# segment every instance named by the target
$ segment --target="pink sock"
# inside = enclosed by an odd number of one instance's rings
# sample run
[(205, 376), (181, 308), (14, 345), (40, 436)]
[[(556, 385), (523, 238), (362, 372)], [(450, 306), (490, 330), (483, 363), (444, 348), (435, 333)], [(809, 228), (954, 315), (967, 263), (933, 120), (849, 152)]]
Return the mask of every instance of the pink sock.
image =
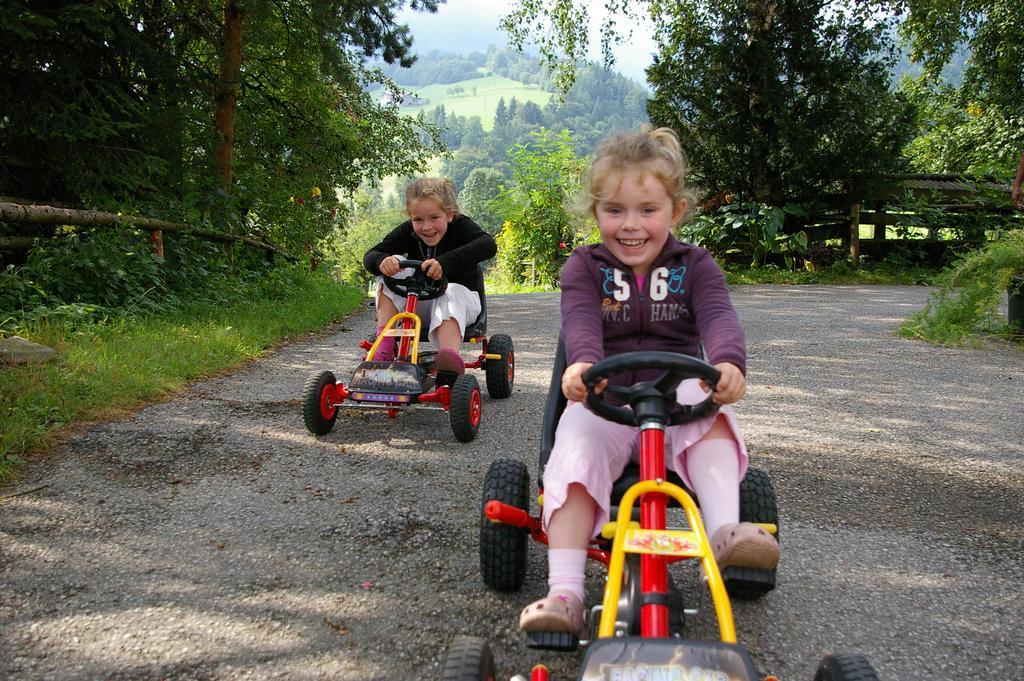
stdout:
[(564, 549), (549, 548), (548, 554), (549, 570), (548, 584), (550, 593), (557, 592), (569, 593), (577, 597), (581, 603), (584, 602), (585, 566), (587, 558), (586, 549)]
[[(382, 338), (378, 347), (377, 352), (372, 361), (391, 361), (394, 359), (395, 337), (387, 336), (389, 337)], [(377, 335), (379, 336), (385, 327), (383, 324), (377, 328)]]
[(739, 522), (739, 456), (736, 443), (730, 439), (718, 439), (700, 440), (686, 450), (685, 466), (699, 503), (704, 524), (709, 537), (723, 525)]

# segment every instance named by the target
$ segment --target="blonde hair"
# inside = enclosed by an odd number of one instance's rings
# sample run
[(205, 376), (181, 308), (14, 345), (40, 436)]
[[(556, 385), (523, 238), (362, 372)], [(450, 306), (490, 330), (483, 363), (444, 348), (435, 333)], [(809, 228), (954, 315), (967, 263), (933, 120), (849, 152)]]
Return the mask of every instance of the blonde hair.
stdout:
[(661, 183), (674, 204), (682, 200), (687, 201), (687, 214), (696, 204), (696, 193), (686, 182), (688, 162), (675, 131), (666, 127), (656, 128), (644, 123), (637, 131), (623, 131), (601, 141), (592, 155), (581, 195), (575, 206), (580, 213), (593, 216), (597, 202), (604, 198), (603, 193), (608, 182), (635, 170), (651, 174)]
[(405, 203), (407, 212), (410, 204), (414, 201), (424, 199), (433, 199), (446, 211), (451, 210), (458, 214), (458, 209), (455, 186), (451, 180), (447, 178), (424, 177), (416, 180), (409, 184), (405, 191)]

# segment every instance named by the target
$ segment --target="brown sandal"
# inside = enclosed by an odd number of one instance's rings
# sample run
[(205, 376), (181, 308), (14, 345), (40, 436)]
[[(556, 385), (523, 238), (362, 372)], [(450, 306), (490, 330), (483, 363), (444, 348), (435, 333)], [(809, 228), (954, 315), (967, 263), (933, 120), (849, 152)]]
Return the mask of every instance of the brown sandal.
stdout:
[(521, 630), (528, 632), (566, 632), (573, 633), (582, 639), (586, 632), (584, 616), (584, 606), (575, 596), (561, 593), (555, 593), (539, 600), (524, 608), (521, 614), (519, 624)]
[(730, 566), (748, 567), (768, 570), (775, 569), (779, 560), (779, 547), (775, 538), (760, 526), (746, 521), (735, 524), (728, 524), (718, 529), (711, 539), (712, 548), (720, 570)]

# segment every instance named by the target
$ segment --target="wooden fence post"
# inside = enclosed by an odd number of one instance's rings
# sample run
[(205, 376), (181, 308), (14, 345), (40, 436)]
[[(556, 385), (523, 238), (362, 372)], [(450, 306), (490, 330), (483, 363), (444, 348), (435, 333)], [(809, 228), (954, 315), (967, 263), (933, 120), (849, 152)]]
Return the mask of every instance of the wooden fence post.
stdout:
[(859, 243), (860, 213), (860, 203), (855, 202), (851, 205), (850, 218), (850, 245), (849, 249), (851, 262), (854, 267), (859, 267), (860, 248)]

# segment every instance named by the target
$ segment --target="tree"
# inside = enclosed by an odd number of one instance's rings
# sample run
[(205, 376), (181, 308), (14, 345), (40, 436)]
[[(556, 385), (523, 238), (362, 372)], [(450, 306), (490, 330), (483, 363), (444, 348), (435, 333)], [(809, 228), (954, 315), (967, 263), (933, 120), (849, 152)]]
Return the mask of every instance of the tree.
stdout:
[(518, 116), (526, 125), (543, 125), (543, 114), (539, 106), (534, 101), (525, 101), (518, 112)]
[(620, 74), (593, 63), (587, 63), (579, 68), (573, 85), (561, 99), (553, 97), (544, 108), (546, 126), (551, 129), (571, 129), (578, 153), (588, 154), (600, 139), (615, 131), (636, 128), (642, 123), (649, 122), (647, 110), (648, 93), (646, 89)]
[(483, 129), (481, 120), (479, 116), (471, 116), (466, 119), (464, 130), (461, 141), (462, 145), (482, 147), (484, 145), (487, 133)]
[(491, 234), (497, 234), (502, 226), (502, 214), (495, 202), (500, 195), (505, 182), (505, 177), (500, 170), (490, 167), (477, 167), (472, 170), (466, 179), (459, 196), (460, 210)]
[(0, 10), (9, 22), (0, 36), (0, 92), (0, 165), (0, 193), (117, 207), (127, 202), (190, 223), (220, 213), (242, 228), (296, 248), (315, 242), (332, 227), (331, 213), (336, 211), (335, 187), (352, 190), (364, 180), (418, 168), (439, 149), (437, 134), (427, 126), (425, 144), (421, 144), (416, 123), (399, 116), (396, 106), (378, 104), (366, 91), (367, 84), (385, 80), (380, 73), (363, 65), (362, 56), (380, 55), (385, 61), (411, 62), (409, 29), (395, 23), (396, 12), (404, 6), (433, 11), (439, 0), (332, 0), (327, 2), (243, 3), (238, 0), (179, 0), (30, 3), (20, 0), (0, 0)]
[[(923, 111), (920, 121), (922, 132), (907, 149), (917, 169), (934, 172), (962, 172), (1011, 174), (1024, 145), (1024, 45), (1024, 21), (1019, 2), (1006, 0), (906, 0), (902, 4), (908, 16), (900, 28), (910, 45), (910, 57), (924, 65), (922, 76), (916, 83), (904, 82), (904, 88)], [(941, 82), (941, 70), (965, 44), (970, 53), (960, 84), (954, 87)]]
[[(508, 13), (502, 17), (501, 26), (509, 36), (511, 45), (520, 50), (530, 41), (536, 41), (544, 64), (551, 70), (556, 87), (564, 93), (571, 87), (577, 76), (577, 66), (585, 62), (589, 46), (588, 36), (590, 3), (573, 0), (515, 0)], [(649, 10), (655, 14), (660, 6), (672, 4), (663, 0), (604, 0), (605, 11), (601, 29), (603, 64), (608, 68), (614, 63), (612, 48), (628, 39), (631, 33), (628, 26), (633, 25)], [(624, 31), (616, 30), (619, 21), (628, 27)]]
[(510, 282), (521, 283), (525, 280), (522, 264), (524, 260), (533, 262), (536, 283), (545, 286), (555, 286), (565, 258), (581, 237), (583, 219), (566, 210), (566, 205), (578, 189), (584, 162), (575, 154), (569, 132), (557, 133), (543, 131), (535, 134), (532, 143), (516, 145), (510, 152), (513, 166), (512, 181), (509, 187), (503, 188), (496, 203), (504, 222), (497, 239), (499, 243), (497, 258), (501, 272)]
[(459, 149), (448, 159), (443, 163), (443, 174), (453, 181), (457, 189), (461, 190), (467, 178), (474, 168), (488, 166), (491, 162), (491, 158), (483, 148), (464, 146)]
[(504, 97), (501, 97), (496, 107), (494, 121), (494, 129), (498, 130), (504, 127), (508, 121), (508, 114)]
[(862, 5), (847, 5), (826, 0), (727, 0), (713, 4), (702, 0), (686, 0), (663, 6), (657, 34), (661, 50), (648, 75), (656, 93), (649, 107), (652, 123), (674, 127), (690, 157), (696, 181), (710, 192), (732, 191), (742, 199), (777, 205), (812, 194), (837, 180), (857, 174), (897, 168), (901, 149), (910, 134), (911, 113), (904, 100), (890, 91), (889, 61), (885, 57), (887, 26)]
[[(616, 20), (647, 14), (654, 24), (661, 50), (648, 74), (656, 94), (648, 109), (653, 123), (676, 128), (689, 152), (696, 176), (709, 190), (728, 189), (759, 201), (775, 203), (817, 188), (854, 171), (869, 172), (893, 167), (908, 133), (910, 115), (905, 103), (888, 91), (887, 22), (868, 4), (842, 0), (727, 0), (715, 4), (707, 0), (605, 0), (607, 15), (602, 37), (606, 60), (611, 61), (610, 46), (629, 34), (616, 30)], [(564, 86), (577, 78), (576, 66), (587, 47), (588, 4), (568, 0), (519, 0), (503, 24), (518, 45), (543, 24), (551, 28), (540, 32), (542, 56), (559, 71), (558, 82)]]

